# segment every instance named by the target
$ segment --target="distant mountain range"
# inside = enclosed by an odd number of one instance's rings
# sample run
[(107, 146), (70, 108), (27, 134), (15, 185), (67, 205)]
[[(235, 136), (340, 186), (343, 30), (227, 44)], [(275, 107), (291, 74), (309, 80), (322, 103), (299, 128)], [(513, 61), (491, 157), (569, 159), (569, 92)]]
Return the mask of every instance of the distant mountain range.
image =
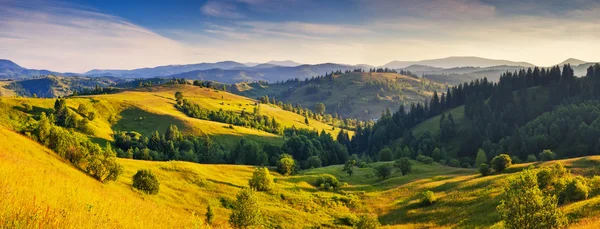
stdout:
[(472, 67), (487, 67), (504, 65), (511, 66), (532, 67), (535, 65), (525, 62), (517, 62), (505, 60), (501, 60), (489, 59), (477, 57), (449, 57), (445, 58), (435, 59), (416, 61), (393, 61), (381, 67), (385, 67), (394, 69), (405, 68), (412, 65), (422, 65), (443, 68)]
[[(330, 63), (316, 64), (301, 64), (290, 60), (280, 61), (270, 61), (266, 63), (242, 63), (231, 61), (227, 61), (212, 63), (204, 63), (181, 65), (170, 65), (136, 69), (131, 70), (95, 69), (82, 74), (56, 72), (48, 70), (40, 70), (24, 68), (9, 60), (0, 60), (0, 79), (26, 79), (38, 76), (50, 75), (63, 76), (85, 76), (98, 77), (103, 76), (123, 78), (152, 78), (156, 77), (169, 78), (175, 77), (180, 78), (218, 81), (224, 83), (259, 81), (267, 81), (272, 82), (298, 78), (303, 79), (309, 77), (320, 75), (339, 70), (343, 71), (361, 68), (366, 70), (375, 66), (363, 64), (351, 65)], [(466, 82), (474, 79), (486, 77), (495, 82), (501, 73), (508, 71), (514, 71), (522, 68), (533, 67), (531, 63), (489, 59), (477, 57), (448, 57), (444, 58), (418, 61), (394, 61), (379, 67), (386, 68), (408, 70), (420, 76), (427, 75), (438, 81), (452, 83)], [(572, 64), (576, 75), (580, 76), (585, 74), (587, 68), (592, 64), (585, 61), (571, 58), (558, 64)]]
[(24, 79), (29, 78), (34, 76), (55, 75), (74, 76), (78, 74), (72, 73), (60, 73), (47, 70), (26, 69), (11, 61), (10, 60), (0, 59), (0, 79)]

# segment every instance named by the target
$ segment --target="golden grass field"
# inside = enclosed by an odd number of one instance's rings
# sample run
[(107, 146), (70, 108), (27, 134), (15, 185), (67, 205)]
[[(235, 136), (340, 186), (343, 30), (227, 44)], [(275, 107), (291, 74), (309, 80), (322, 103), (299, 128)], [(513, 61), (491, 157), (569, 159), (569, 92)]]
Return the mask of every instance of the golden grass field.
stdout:
[[(174, 96), (175, 92), (181, 91), (187, 99), (199, 104), (206, 109), (217, 110), (221, 109), (241, 112), (242, 108), (251, 113), (256, 103), (255, 100), (225, 92), (188, 85), (165, 85), (131, 90), (113, 94), (75, 97), (67, 100), (67, 105), (75, 111), (80, 104), (86, 104), (96, 113), (96, 117), (90, 124), (93, 131), (93, 141), (101, 143), (107, 141), (112, 141), (112, 135), (116, 130), (125, 131), (135, 131), (147, 136), (158, 130), (159, 132), (164, 133), (168, 126), (174, 124), (186, 134), (205, 136), (209, 136), (216, 142), (228, 147), (232, 147), (242, 138), (250, 139), (259, 142), (266, 142), (274, 144), (280, 144), (284, 141), (281, 136), (258, 130), (236, 126), (232, 130), (227, 124), (193, 118), (189, 117), (175, 107), (176, 102)], [(7, 112), (20, 117), (3, 117), (0, 113), (0, 120), (8, 122), (15, 122), (15, 120), (25, 120), (30, 116), (36, 116), (43, 112), (50, 112), (56, 99), (3, 97), (3, 109)], [(262, 113), (274, 118), (285, 127), (292, 127), (313, 129), (319, 131), (324, 130), (329, 133), (335, 138), (340, 129), (333, 130), (332, 126), (312, 119), (309, 126), (304, 123), (304, 117), (295, 113), (286, 111), (274, 106), (264, 104), (260, 104)], [(24, 110), (24, 104), (30, 104), (34, 108), (30, 111)], [(110, 116), (118, 117), (116, 123), (109, 123)], [(17, 121), (11, 126), (20, 125), (22, 121)]]
[[(254, 168), (250, 166), (230, 165), (207, 165), (184, 162), (157, 162), (117, 159), (124, 167), (124, 172), (116, 182), (101, 183), (79, 171), (44, 147), (26, 137), (0, 126), (0, 215), (0, 228), (202, 228), (206, 208), (210, 203), (215, 214), (214, 227), (228, 228), (227, 220), (231, 210), (221, 205), (221, 198), (233, 200), (241, 187), (246, 186)], [(386, 228), (501, 228), (500, 220), (495, 210), (505, 178), (531, 165), (527, 164), (514, 165), (502, 174), (482, 177), (473, 169), (452, 168), (435, 164), (429, 166), (414, 161), (413, 173), (403, 177), (398, 173), (383, 181), (372, 175), (373, 168), (357, 168), (355, 174), (350, 177), (341, 171), (341, 165), (332, 166), (304, 171), (294, 176), (284, 177), (272, 172), (276, 180), (275, 189), (257, 194), (263, 213), (267, 218), (267, 227), (297, 228), (301, 226), (318, 226), (334, 228), (344, 228), (335, 221), (347, 217), (351, 218), (363, 213), (375, 214)], [(561, 206), (570, 218), (572, 228), (597, 228), (600, 214), (600, 197), (594, 197), (587, 200)], [(161, 184), (159, 195), (147, 195), (131, 188), (131, 178), (138, 169), (150, 169), (156, 174)], [(319, 175), (325, 173), (335, 175), (342, 182), (348, 182), (339, 192), (319, 191), (311, 185)], [(561, 160), (576, 174), (585, 174), (587, 170), (600, 164), (600, 156)], [(430, 207), (421, 207), (417, 204), (419, 193), (429, 189), (436, 193), (439, 201)], [(534, 166), (545, 166), (556, 162), (544, 162)]]

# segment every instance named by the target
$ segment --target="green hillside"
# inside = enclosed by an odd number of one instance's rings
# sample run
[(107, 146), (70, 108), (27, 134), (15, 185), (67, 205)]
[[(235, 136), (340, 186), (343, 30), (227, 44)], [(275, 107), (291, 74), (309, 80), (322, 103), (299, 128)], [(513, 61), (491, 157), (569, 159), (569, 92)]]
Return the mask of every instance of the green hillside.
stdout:
[(400, 105), (409, 105), (410, 103), (423, 102), (429, 99), (436, 90), (440, 92), (446, 90), (446, 86), (442, 84), (431, 82), (425, 79), (415, 78), (395, 73), (357, 72), (352, 72), (303, 81), (289, 81), (282, 83), (271, 84), (263, 83), (239, 83), (232, 86), (232, 91), (237, 94), (255, 98), (267, 95), (285, 103), (298, 104), (305, 108), (313, 109), (316, 103), (325, 103), (327, 113), (338, 114), (344, 117), (363, 119), (375, 119), (381, 117), (381, 112), (387, 109), (397, 110)]
[[(68, 165), (49, 150), (25, 137), (0, 126), (0, 184), (3, 188), (0, 194), (0, 220), (5, 228), (207, 228), (203, 223), (207, 206), (211, 206), (215, 215), (213, 225), (217, 228), (229, 228), (228, 219), (232, 211), (227, 205), (241, 188), (248, 185), (247, 181), (252, 175), (253, 167), (236, 165), (205, 165), (183, 162), (153, 162), (122, 159), (117, 160), (125, 168), (118, 181), (102, 184)], [(428, 165), (414, 162), (413, 172), (406, 176), (396, 173), (384, 180), (374, 176), (374, 167), (383, 163), (375, 163), (366, 168), (357, 168), (355, 174), (349, 176), (341, 170), (341, 166), (332, 166), (304, 171), (296, 175), (285, 177), (275, 173), (275, 187), (270, 191), (256, 193), (266, 227), (290, 228), (309, 227), (346, 228), (362, 214), (375, 215), (385, 228), (500, 228), (502, 224), (495, 209), (502, 193), (502, 185), (509, 176), (529, 166), (550, 166), (553, 162), (515, 165), (503, 173), (482, 178), (475, 170), (446, 167), (438, 164)], [(600, 214), (600, 197), (595, 196), (582, 201), (561, 205), (569, 220), (571, 228), (596, 228)], [(154, 172), (160, 181), (160, 192), (156, 195), (148, 195), (131, 188), (131, 178), (138, 169), (148, 169)], [(598, 156), (558, 161), (577, 174), (590, 175), (589, 171), (600, 163)], [(331, 174), (347, 184), (338, 191), (323, 191), (314, 187), (315, 178), (323, 174)], [(438, 198), (433, 205), (424, 207), (419, 204), (420, 193), (426, 190), (432, 190)]]
[[(174, 96), (175, 92), (180, 91), (191, 101), (200, 104), (207, 109), (214, 110), (228, 110), (239, 112), (243, 110), (250, 111), (257, 105), (256, 101), (248, 98), (217, 90), (187, 85), (165, 85), (159, 86), (133, 89), (114, 94), (81, 96), (67, 98), (67, 106), (75, 112), (81, 103), (85, 105), (96, 114), (96, 118), (89, 122), (91, 137), (98, 142), (111, 141), (114, 131), (135, 131), (149, 137), (155, 131), (163, 132), (171, 125), (175, 125), (186, 134), (201, 136), (211, 136), (217, 143), (230, 148), (241, 139), (249, 139), (258, 142), (264, 142), (280, 144), (284, 141), (280, 136), (259, 130), (238, 126), (230, 128), (228, 124), (191, 118), (175, 107), (176, 102)], [(3, 118), (7, 123), (12, 123), (11, 127), (18, 129), (24, 126), (28, 117), (37, 117), (42, 112), (50, 113), (56, 99), (3, 97), (1, 105), (4, 111)], [(315, 120), (311, 121), (310, 125), (306, 125), (303, 116), (290, 112), (284, 111), (275, 106), (259, 104), (262, 114), (275, 118), (284, 127), (304, 128), (319, 131), (324, 130), (336, 137), (338, 131), (328, 125)], [(27, 105), (31, 105), (31, 110), (27, 109)]]

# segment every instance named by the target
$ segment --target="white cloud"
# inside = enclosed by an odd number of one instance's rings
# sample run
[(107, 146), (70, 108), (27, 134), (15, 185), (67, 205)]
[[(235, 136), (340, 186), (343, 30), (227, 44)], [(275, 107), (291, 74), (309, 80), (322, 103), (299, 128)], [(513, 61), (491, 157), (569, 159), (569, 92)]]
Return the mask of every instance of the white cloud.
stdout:
[(81, 72), (96, 68), (130, 68), (143, 67), (168, 63), (184, 63), (186, 55), (182, 46), (177, 42), (159, 35), (145, 28), (135, 25), (117, 17), (89, 11), (45, 5), (36, 2), (35, 8), (17, 4), (7, 4), (0, 8), (0, 47), (3, 51), (2, 58), (8, 58), (25, 67), (61, 71)]

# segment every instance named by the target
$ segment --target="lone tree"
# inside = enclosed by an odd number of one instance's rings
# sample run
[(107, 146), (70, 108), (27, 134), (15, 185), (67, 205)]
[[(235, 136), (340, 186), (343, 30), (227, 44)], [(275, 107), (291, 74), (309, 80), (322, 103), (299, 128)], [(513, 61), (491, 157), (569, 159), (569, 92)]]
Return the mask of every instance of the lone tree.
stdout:
[(207, 213), (205, 214), (206, 218), (206, 223), (211, 224), (212, 224), (214, 218), (214, 214), (210, 205), (208, 205), (207, 209)]
[(353, 167), (355, 166), (356, 162), (356, 160), (350, 160), (346, 161), (346, 162), (343, 168), (344, 173), (345, 172), (348, 173), (349, 176), (352, 176), (353, 172), (354, 174)]
[(485, 163), (481, 163), (479, 167), (479, 172), (480, 172), (482, 176), (486, 176), (490, 174), (491, 172), (490, 166), (489, 165)]
[(376, 217), (373, 217), (369, 215), (364, 214), (359, 217), (359, 220), (355, 226), (355, 228), (360, 229), (376, 229), (380, 227), (381, 225), (379, 221), (378, 221)]
[(265, 167), (261, 168), (256, 168), (251, 179), (249, 180), (249, 184), (250, 188), (251, 188), (258, 191), (268, 191), (272, 189), (273, 185), (273, 178), (270, 174), (268, 169)]
[(383, 149), (379, 151), (378, 155), (379, 161), (389, 161), (393, 160), (393, 153), (391, 149), (387, 148), (383, 148)]
[(378, 177), (382, 178), (384, 180), (390, 176), (392, 174), (393, 168), (391, 165), (387, 164), (383, 164), (375, 168), (376, 169), (376, 173)]
[(133, 181), (132, 186), (137, 189), (147, 194), (149, 194), (153, 195), (158, 193), (160, 184), (158, 180), (153, 173), (149, 170), (138, 170), (138, 171), (133, 177)]
[(405, 157), (402, 157), (395, 162), (394, 166), (398, 168), (401, 172), (403, 176), (411, 172), (412, 168), (412, 164), (409, 158)]
[(485, 151), (483, 149), (479, 149), (477, 153), (475, 164), (475, 166), (479, 166), (483, 163), (488, 163), (488, 160)]
[(543, 150), (539, 155), (542, 161), (547, 161), (554, 160), (556, 156), (556, 154), (550, 150)]
[(509, 179), (507, 186), (504, 187), (505, 192), (501, 200), (500, 204), (497, 208), (505, 223), (505, 228), (516, 229), (564, 228), (567, 224), (567, 219), (558, 207), (558, 201), (555, 195), (546, 195), (539, 189), (536, 172), (530, 170), (526, 170), (518, 175)]
[(279, 173), (285, 176), (288, 176), (292, 174), (294, 170), (295, 165), (295, 161), (293, 159), (291, 155), (287, 154), (283, 154), (280, 156), (280, 160), (277, 163), (277, 168)]
[(254, 192), (250, 189), (244, 188), (237, 194), (237, 198), (232, 212), (230, 216), (229, 223), (235, 228), (251, 228), (256, 227), (262, 225), (263, 220), (262, 215), (260, 210), (260, 206)]
[(309, 122), (308, 115), (305, 115), (305, 123), (306, 125), (310, 125)]
[(500, 172), (509, 167), (512, 165), (512, 161), (509, 155), (505, 154), (501, 154), (493, 158), (491, 162), (492, 166), (496, 172)]
[(178, 91), (175, 93), (175, 97), (178, 104), (181, 105), (183, 100), (183, 96), (184, 97), (182, 92)]
[(324, 114), (326, 109), (326, 106), (322, 103), (319, 103), (315, 104), (315, 112), (319, 114)]

